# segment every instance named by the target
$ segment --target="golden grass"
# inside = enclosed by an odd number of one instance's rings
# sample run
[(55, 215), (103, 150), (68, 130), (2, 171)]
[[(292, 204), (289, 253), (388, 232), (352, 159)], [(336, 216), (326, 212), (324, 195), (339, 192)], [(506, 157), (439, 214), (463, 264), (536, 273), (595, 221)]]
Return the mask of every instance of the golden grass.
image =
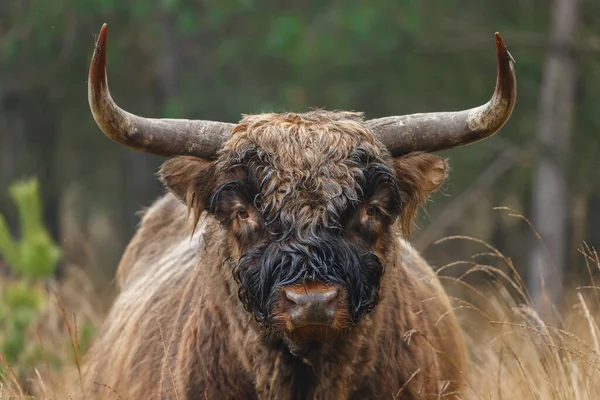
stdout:
[[(590, 284), (569, 288), (564, 297), (564, 305), (560, 311), (555, 307), (549, 307), (547, 313), (538, 313), (531, 307), (527, 292), (511, 261), (488, 244), (469, 237), (452, 237), (444, 240), (471, 240), (479, 243), (486, 251), (465, 262), (456, 262), (439, 269), (438, 273), (454, 302), (456, 314), (463, 329), (471, 360), (469, 369), (465, 372), (467, 384), (463, 393), (447, 394), (447, 399), (498, 400), (569, 400), (600, 399), (600, 333), (597, 322), (600, 315), (600, 295), (592, 277), (600, 271), (600, 261), (595, 250), (583, 246), (581, 253), (588, 266)], [(31, 335), (32, 340), (42, 341), (45, 348), (62, 348), (61, 358), (64, 366), (60, 371), (51, 371), (47, 364), (33, 367), (27, 379), (32, 398), (27, 397), (14, 375), (9, 373), (8, 379), (0, 386), (0, 399), (73, 399), (80, 393), (77, 324), (86, 321), (100, 325), (106, 306), (91, 303), (93, 290), (87, 277), (79, 273), (73, 273), (57, 288), (58, 300), (49, 305)], [(493, 261), (486, 264), (479, 262), (483, 257)]]
[[(66, 277), (58, 283), (50, 282), (48, 290), (50, 301), (42, 310), (38, 318), (30, 328), (27, 338), (28, 344), (42, 347), (42, 362), (32, 365), (25, 377), (9, 365), (0, 353), (0, 366), (5, 368), (4, 381), (0, 378), (0, 400), (11, 399), (19, 400), (30, 399), (53, 400), (74, 398), (73, 393), (79, 386), (79, 368), (82, 351), (80, 340), (82, 332), (80, 330), (85, 323), (98, 328), (104, 319), (112, 295), (106, 295), (104, 299), (99, 299), (89, 276), (78, 267), (71, 267)], [(62, 367), (57, 370), (51, 366), (55, 364), (49, 357), (55, 357)]]
[[(523, 282), (509, 259), (488, 244), (469, 237), (453, 237), (444, 240), (456, 239), (476, 241), (487, 248), (488, 252), (475, 255), (475, 260), (482, 256), (498, 260), (494, 265), (483, 265), (477, 262), (457, 262), (440, 269), (438, 273), (455, 302), (456, 312), (470, 352), (470, 367), (466, 374), (467, 384), (465, 390), (454, 398), (477, 400), (481, 399), (566, 400), (600, 399), (600, 333), (597, 323), (600, 312), (600, 297), (593, 276), (600, 271), (600, 261), (596, 251), (584, 245), (581, 252), (588, 266), (591, 285), (574, 287), (567, 289), (560, 305), (546, 304), (542, 311), (534, 310)], [(487, 276), (485, 283), (471, 284), (468, 280), (478, 274)], [(452, 276), (442, 275), (452, 269), (460, 269), (464, 272)]]

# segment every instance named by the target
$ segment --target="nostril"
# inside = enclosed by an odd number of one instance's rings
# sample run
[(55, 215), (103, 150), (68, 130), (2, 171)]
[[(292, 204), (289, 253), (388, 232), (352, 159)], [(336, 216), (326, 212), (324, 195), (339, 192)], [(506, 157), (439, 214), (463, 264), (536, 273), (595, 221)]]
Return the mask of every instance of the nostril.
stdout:
[(335, 299), (336, 298), (338, 294), (338, 290), (335, 288), (333, 289), (332, 289), (327, 292), (323, 293), (323, 301), (324, 303), (328, 303)]
[(285, 294), (287, 299), (291, 301), (294, 304), (300, 304), (302, 303), (304, 294), (303, 293), (299, 293), (293, 290), (285, 290)]

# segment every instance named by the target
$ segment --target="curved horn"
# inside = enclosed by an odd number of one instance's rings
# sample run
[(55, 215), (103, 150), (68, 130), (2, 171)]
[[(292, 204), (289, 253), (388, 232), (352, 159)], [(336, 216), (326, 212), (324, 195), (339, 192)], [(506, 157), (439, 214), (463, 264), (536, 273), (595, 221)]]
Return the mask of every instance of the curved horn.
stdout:
[(495, 32), (495, 37), (498, 63), (496, 87), (492, 98), (484, 105), (463, 111), (426, 113), (398, 116), (385, 117), (366, 121), (376, 136), (387, 148), (393, 156), (399, 156), (410, 152), (419, 151), (432, 152), (466, 145), (490, 137), (501, 129), (509, 118), (515, 105), (517, 92), (514, 65), (514, 60), (506, 48), (499, 33)]
[(88, 100), (94, 118), (98, 126), (110, 139), (133, 149), (161, 156), (190, 155), (208, 159), (214, 158), (229, 136), (234, 124), (209, 121), (174, 119), (154, 119), (141, 117), (122, 110), (113, 100), (109, 91), (106, 74), (107, 30), (107, 24), (103, 24), (96, 45), (91, 62), (88, 80)]

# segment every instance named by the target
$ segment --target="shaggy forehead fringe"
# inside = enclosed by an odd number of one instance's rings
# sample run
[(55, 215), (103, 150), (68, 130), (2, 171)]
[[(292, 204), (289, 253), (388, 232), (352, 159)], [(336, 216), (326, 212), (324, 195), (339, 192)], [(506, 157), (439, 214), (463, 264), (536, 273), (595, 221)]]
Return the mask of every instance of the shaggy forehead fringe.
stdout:
[(249, 150), (259, 148), (264, 155), (279, 155), (281, 159), (285, 159), (285, 155), (300, 155), (296, 153), (309, 149), (322, 156), (323, 160), (328, 160), (324, 157), (346, 154), (353, 148), (361, 144), (369, 145), (373, 151), (379, 152), (372, 133), (365, 123), (363, 113), (342, 111), (328, 111), (317, 110), (305, 113), (268, 113), (252, 115), (243, 115), (243, 119), (233, 130), (230, 139), (220, 154), (227, 154), (231, 157), (242, 159)]
[[(244, 167), (253, 166), (261, 187), (262, 211), (269, 220), (277, 219), (287, 228), (294, 228), (298, 231), (318, 225), (332, 226), (338, 223), (339, 215), (350, 201), (357, 201), (359, 189), (357, 179), (362, 173), (361, 169), (373, 162), (382, 162), (386, 154), (363, 121), (363, 113), (327, 111), (313, 111), (302, 114), (291, 113), (247, 115), (233, 131), (231, 138), (225, 146), (218, 162), (218, 168), (222, 173), (239, 166)], [(223, 184), (230, 178), (226, 177), (219, 184)]]
[(292, 120), (316, 123), (320, 123), (328, 121), (332, 121), (353, 120), (363, 122), (364, 120), (364, 112), (358, 112), (338, 110), (332, 110), (312, 109), (314, 110), (304, 113), (272, 113), (250, 114), (242, 114), (242, 119), (240, 123), (249, 122), (253, 120), (269, 120), (273, 121), (293, 119)]

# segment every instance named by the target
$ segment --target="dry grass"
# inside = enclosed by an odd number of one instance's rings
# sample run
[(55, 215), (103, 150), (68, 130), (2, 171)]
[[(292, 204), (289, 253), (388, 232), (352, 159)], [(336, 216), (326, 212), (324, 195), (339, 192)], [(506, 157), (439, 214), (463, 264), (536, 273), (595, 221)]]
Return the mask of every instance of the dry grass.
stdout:
[[(79, 368), (82, 351), (80, 340), (82, 334), (81, 327), (87, 325), (99, 327), (107, 310), (109, 296), (99, 300), (90, 278), (80, 268), (72, 267), (65, 278), (58, 283), (50, 282), (48, 290), (51, 300), (42, 310), (39, 317), (31, 327), (27, 337), (29, 344), (42, 346), (42, 362), (31, 366), (28, 374), (24, 377), (12, 368), (0, 354), (0, 365), (8, 370), (4, 382), (0, 378), (0, 400), (9, 399), (21, 400), (30, 398), (47, 400), (52, 399), (74, 399), (74, 391), (79, 388)], [(58, 362), (62, 366), (57, 370), (51, 366)]]
[[(581, 251), (588, 264), (592, 285), (569, 288), (566, 292), (561, 307), (549, 304), (539, 313), (531, 307), (528, 295), (510, 260), (492, 248), (487, 248), (492, 251), (483, 255), (499, 259), (504, 265), (494, 266), (475, 263), (465, 267), (465, 263), (456, 263), (449, 267), (464, 268), (465, 272), (458, 277), (447, 277), (442, 279), (451, 282), (449, 292), (461, 292), (455, 297), (456, 311), (470, 351), (471, 363), (467, 376), (468, 385), (458, 399), (481, 399), (568, 400), (600, 399), (600, 333), (597, 323), (600, 313), (599, 288), (593, 284), (593, 275), (600, 272), (600, 261), (596, 252), (588, 247)], [(487, 274), (487, 282), (476, 286), (468, 283), (470, 274)]]
[[(600, 333), (597, 322), (600, 312), (600, 287), (596, 287), (593, 276), (600, 272), (600, 261), (596, 252), (586, 246), (580, 251), (587, 263), (591, 283), (586, 286), (573, 287), (565, 295), (562, 312), (551, 306), (544, 316), (533, 310), (525, 288), (510, 260), (487, 244), (472, 238), (455, 237), (444, 240), (469, 240), (478, 242), (486, 250), (467, 262), (457, 262), (439, 269), (438, 273), (454, 300), (457, 314), (470, 350), (471, 364), (466, 374), (467, 386), (462, 394), (450, 394), (445, 398), (472, 399), (575, 400), (600, 399)], [(60, 301), (50, 305), (33, 331), (32, 340), (42, 340), (45, 348), (62, 348), (63, 370), (51, 372), (47, 363), (32, 368), (28, 382), (35, 399), (72, 399), (79, 393), (77, 324), (89, 320), (99, 327), (105, 307), (90, 302), (93, 291), (88, 278), (81, 274), (73, 274), (57, 290)], [(8, 380), (0, 388), (0, 400), (28, 398), (16, 381), (16, 377), (9, 374)], [(483, 264), (482, 259), (493, 260)]]

